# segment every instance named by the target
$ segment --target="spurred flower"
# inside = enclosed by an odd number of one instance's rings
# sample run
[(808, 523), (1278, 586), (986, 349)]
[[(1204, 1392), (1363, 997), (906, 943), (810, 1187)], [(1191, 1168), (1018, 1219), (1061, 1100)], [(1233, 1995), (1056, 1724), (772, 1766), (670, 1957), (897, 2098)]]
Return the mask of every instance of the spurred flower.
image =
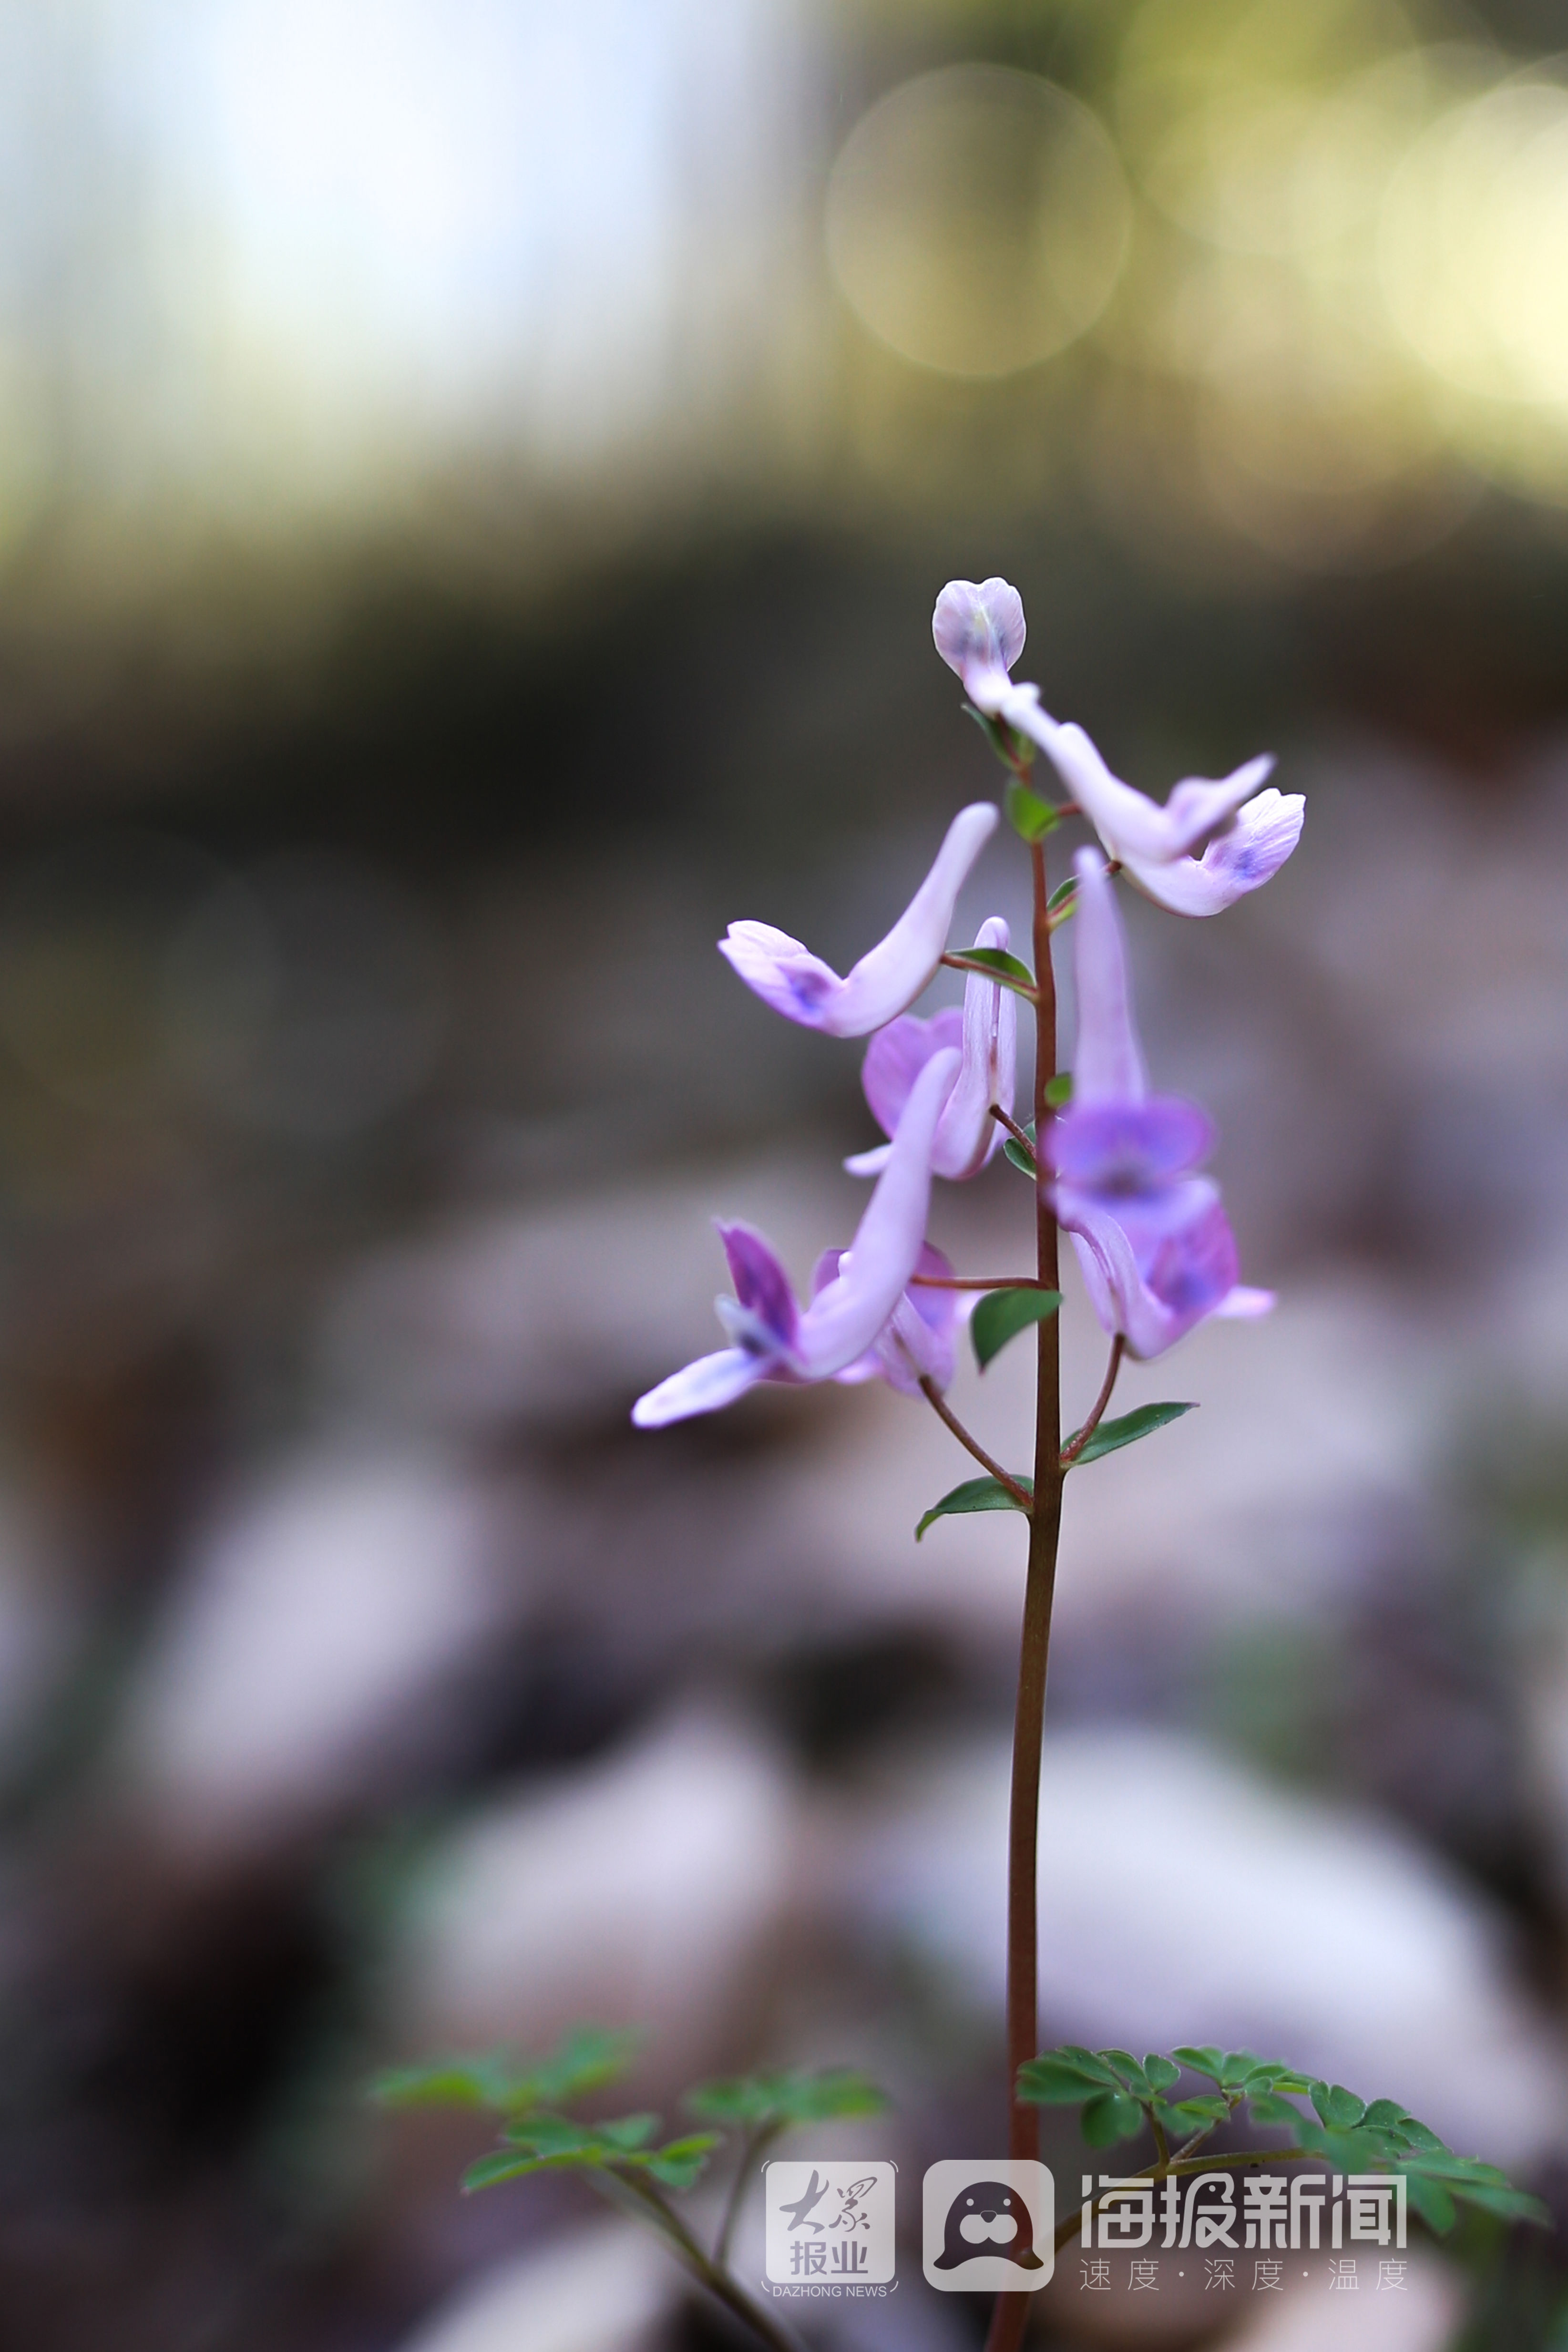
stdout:
[(933, 978), (946, 947), (957, 896), (979, 852), (999, 821), (996, 806), (982, 802), (965, 808), (954, 818), (930, 872), (894, 929), (842, 978), (790, 936), (759, 921), (733, 922), (718, 948), (745, 982), (776, 1011), (806, 1026), (842, 1038), (867, 1035), (904, 1013)]
[(805, 1383), (833, 1378), (848, 1370), (882, 1339), (919, 1265), (929, 1202), (932, 1142), (941, 1110), (957, 1071), (960, 1056), (951, 1049), (936, 1054), (917, 1076), (900, 1119), (891, 1152), (847, 1253), (840, 1253), (836, 1273), (817, 1288), (810, 1306), (801, 1311), (782, 1265), (762, 1235), (743, 1223), (719, 1226), (736, 1293), (716, 1302), (716, 1312), (733, 1344), (683, 1368), (638, 1400), (631, 1417), (638, 1426), (653, 1427), (721, 1408), (762, 1379)]
[(1274, 762), (1269, 754), (1249, 761), (1224, 780), (1188, 779), (1178, 784), (1164, 807), (1113, 774), (1082, 727), (1058, 721), (1041, 708), (1039, 688), (1009, 677), (1025, 643), (1025, 621), (1019, 592), (995, 577), (981, 583), (950, 581), (936, 600), (932, 628), (938, 652), (961, 677), (973, 705), (1029, 738), (1046, 752), (1107, 850), (1151, 898), (1186, 916), (1212, 916), (1270, 878), (1296, 847), (1302, 826), (1304, 798), (1261, 787)]
[[(905, 1395), (918, 1395), (922, 1379), (929, 1378), (939, 1391), (946, 1390), (954, 1376), (957, 1329), (973, 1306), (973, 1296), (938, 1286), (951, 1279), (956, 1270), (944, 1254), (927, 1243), (923, 1246), (915, 1271), (915, 1276), (870, 1350), (831, 1377), (841, 1383), (854, 1384), (880, 1376)], [(846, 1254), (835, 1248), (823, 1253), (812, 1277), (814, 1295), (838, 1276)]]
[[(916, 1076), (935, 1053), (954, 1046), (961, 1048), (961, 1065), (939, 1118), (932, 1150), (933, 1171), (948, 1180), (961, 1181), (977, 1173), (995, 1151), (1002, 1132), (988, 1108), (994, 1103), (1009, 1113), (1013, 1108), (1016, 1076), (1016, 1000), (1011, 991), (975, 972), (967, 978), (963, 1008), (946, 1007), (926, 1020), (906, 1013), (879, 1031), (870, 1042), (862, 1068), (862, 1085), (868, 1104), (885, 1134), (893, 1137)], [(879, 1174), (893, 1146), (886, 1144), (846, 1160), (848, 1172), (862, 1176)], [(1010, 933), (1006, 920), (995, 916), (981, 925), (975, 948), (1007, 950)]]
[(1095, 1310), (1105, 1330), (1124, 1335), (1130, 1354), (1144, 1360), (1159, 1355), (1208, 1315), (1251, 1317), (1269, 1311), (1273, 1294), (1239, 1286), (1236, 1244), (1215, 1182), (1197, 1171), (1213, 1147), (1213, 1128), (1200, 1108), (1177, 1097), (1149, 1095), (1128, 992), (1124, 939), (1113, 886), (1099, 855), (1088, 848), (1077, 856), (1078, 899), (1075, 952), (1078, 1006), (1071, 1108), (1053, 1123), (1047, 1140), (1055, 1214), (1071, 1236)]
[(1107, 849), (1147, 894), (1179, 914), (1212, 916), (1270, 879), (1294, 850), (1303, 825), (1304, 800), (1301, 794), (1282, 795), (1275, 787), (1259, 791), (1273, 764), (1270, 754), (1256, 758), (1219, 781), (1189, 778), (1177, 784), (1164, 808), (1113, 775), (1082, 728), (1057, 723), (1040, 709), (1036, 688), (1021, 687), (1004, 698), (1002, 716), (1043, 748)]
[(961, 677), (971, 701), (981, 711), (993, 716), (1012, 685), (1009, 673), (1021, 654), (1027, 633), (1021, 598), (1010, 583), (995, 576), (978, 584), (962, 580), (948, 583), (938, 596), (933, 614), (933, 636), (940, 656)]

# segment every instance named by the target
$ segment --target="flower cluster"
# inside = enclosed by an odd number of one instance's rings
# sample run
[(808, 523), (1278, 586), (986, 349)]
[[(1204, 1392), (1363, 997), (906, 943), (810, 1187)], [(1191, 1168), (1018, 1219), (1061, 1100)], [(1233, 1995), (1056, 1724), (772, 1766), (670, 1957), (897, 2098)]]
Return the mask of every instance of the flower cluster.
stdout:
[[(1112, 774), (1082, 729), (1048, 717), (1036, 687), (1012, 681), (1026, 634), (1021, 600), (1007, 582), (950, 583), (936, 602), (933, 636), (1019, 775), (1041, 751), (1071, 795), (1062, 807), (1032, 801), (1047, 826), (1071, 814), (1087, 818), (1105, 849), (1077, 852), (1073, 885), (1054, 919), (1074, 919), (1078, 1023), (1071, 1106), (1040, 1135), (1036, 1175), (1045, 1201), (1073, 1243), (1099, 1321), (1134, 1358), (1155, 1358), (1207, 1317), (1266, 1312), (1271, 1295), (1239, 1285), (1235, 1240), (1214, 1181), (1199, 1172), (1215, 1141), (1207, 1115), (1186, 1100), (1150, 1093), (1133, 1014), (1113, 875), (1123, 871), (1152, 898), (1185, 916), (1210, 916), (1271, 877), (1297, 845), (1303, 800), (1263, 785), (1271, 760), (1255, 759), (1222, 781), (1184, 780), (1162, 807)], [(942, 1392), (952, 1377), (959, 1296), (950, 1266), (925, 1238), (933, 1177), (965, 1181), (985, 1166), (1013, 1121), (1017, 994), (1035, 994), (1000, 916), (987, 919), (970, 949), (947, 955), (956, 898), (1000, 817), (986, 802), (957, 814), (923, 884), (893, 929), (843, 978), (789, 935), (756, 920), (733, 923), (719, 950), (748, 987), (784, 1017), (837, 1037), (869, 1037), (862, 1079), (868, 1105), (888, 1141), (847, 1161), (850, 1172), (877, 1180), (851, 1245), (824, 1253), (804, 1308), (766, 1239), (746, 1225), (719, 1226), (735, 1291), (716, 1303), (730, 1345), (678, 1370), (637, 1402), (633, 1421), (653, 1427), (723, 1407), (758, 1381), (855, 1381), (880, 1375), (905, 1392)], [(967, 971), (965, 1003), (922, 1020), (909, 1011), (946, 958)]]

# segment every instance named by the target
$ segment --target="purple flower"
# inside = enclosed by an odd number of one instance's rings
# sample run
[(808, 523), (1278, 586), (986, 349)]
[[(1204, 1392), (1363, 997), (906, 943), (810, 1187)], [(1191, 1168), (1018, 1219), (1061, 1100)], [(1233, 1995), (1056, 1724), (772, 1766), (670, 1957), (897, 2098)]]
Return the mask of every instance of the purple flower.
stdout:
[(1086, 848), (1077, 856), (1078, 912), (1076, 926), (1077, 1034), (1071, 1108), (1052, 1125), (1046, 1145), (1054, 1179), (1050, 1196), (1061, 1223), (1071, 1235), (1094, 1308), (1105, 1330), (1124, 1335), (1130, 1354), (1145, 1360), (1163, 1352), (1207, 1316), (1253, 1317), (1270, 1310), (1273, 1294), (1239, 1286), (1236, 1244), (1215, 1182), (1196, 1172), (1213, 1147), (1213, 1129), (1202, 1110), (1180, 1098), (1149, 1095), (1128, 992), (1124, 940), (1113, 885), (1097, 853)]
[(1037, 686), (1013, 683), (1009, 674), (1026, 642), (1022, 600), (1008, 582), (994, 577), (983, 583), (949, 582), (936, 600), (932, 630), (941, 657), (960, 675), (975, 707), (1022, 733), (1045, 751), (1105, 846), (1147, 894), (1175, 911), (1190, 916), (1212, 916), (1270, 878), (1291, 855), (1300, 838), (1305, 804), (1301, 795), (1259, 789), (1273, 765), (1271, 755), (1254, 759), (1223, 780), (1187, 779), (1177, 784), (1164, 808), (1113, 775), (1082, 727), (1058, 722), (1041, 708)]
[(865, 1036), (904, 1013), (932, 979), (945, 949), (957, 896), (979, 852), (999, 821), (996, 806), (981, 802), (961, 810), (952, 822), (933, 866), (899, 921), (842, 979), (789, 934), (749, 919), (732, 924), (718, 948), (743, 981), (775, 1010), (803, 1025), (840, 1037)]
[[(890, 1319), (868, 1351), (831, 1377), (841, 1383), (854, 1384), (880, 1376), (905, 1395), (919, 1395), (921, 1379), (929, 1377), (939, 1391), (947, 1389), (954, 1376), (956, 1330), (974, 1303), (972, 1297), (944, 1287), (913, 1286), (907, 1288)], [(956, 1269), (943, 1253), (928, 1244), (924, 1244), (914, 1273), (926, 1281), (951, 1279)], [(813, 1276), (814, 1296), (839, 1274), (844, 1253), (835, 1248), (822, 1253)]]
[(631, 1417), (639, 1427), (653, 1427), (723, 1407), (761, 1379), (805, 1383), (837, 1377), (876, 1346), (897, 1312), (922, 1254), (931, 1181), (930, 1154), (937, 1120), (958, 1068), (959, 1055), (950, 1050), (936, 1053), (918, 1075), (900, 1119), (893, 1147), (848, 1253), (839, 1253), (836, 1273), (817, 1286), (810, 1307), (800, 1309), (786, 1274), (765, 1238), (746, 1224), (719, 1225), (736, 1293), (716, 1302), (716, 1311), (733, 1344), (683, 1368), (638, 1400)]
[(1021, 598), (1009, 583), (995, 576), (978, 584), (962, 580), (948, 583), (936, 600), (932, 623), (935, 644), (943, 659), (960, 676), (972, 703), (981, 711), (993, 716), (1012, 686), (1009, 673), (1023, 650), (1026, 627)]
[[(1258, 791), (1273, 764), (1270, 754), (1255, 758), (1223, 780), (1187, 779), (1177, 784), (1164, 808), (1113, 775), (1082, 727), (1053, 721), (1039, 706), (1037, 688), (1019, 686), (1006, 698), (1000, 710), (1004, 719), (1043, 747), (1106, 848), (1149, 896), (1178, 913), (1197, 917), (1216, 914), (1270, 879), (1294, 850), (1303, 825), (1304, 800), (1301, 794), (1283, 795), (1274, 787)], [(1191, 854), (1207, 841), (1200, 856)]]
[[(993, 1101), (1009, 1113), (1013, 1108), (1016, 1072), (1016, 1000), (1011, 991), (972, 972), (967, 979), (963, 1008), (945, 1008), (927, 1020), (906, 1013), (882, 1029), (871, 1040), (862, 1067), (862, 1085), (869, 1106), (884, 1133), (893, 1137), (917, 1076), (934, 1054), (951, 1047), (961, 1048), (962, 1061), (939, 1119), (932, 1150), (933, 1172), (958, 1181), (978, 1173), (999, 1143), (1001, 1129), (988, 1113)], [(889, 1143), (845, 1160), (848, 1172), (862, 1176), (879, 1174), (893, 1147)], [(993, 917), (983, 924), (974, 944), (977, 948), (1008, 950), (1010, 931), (1004, 919)]]

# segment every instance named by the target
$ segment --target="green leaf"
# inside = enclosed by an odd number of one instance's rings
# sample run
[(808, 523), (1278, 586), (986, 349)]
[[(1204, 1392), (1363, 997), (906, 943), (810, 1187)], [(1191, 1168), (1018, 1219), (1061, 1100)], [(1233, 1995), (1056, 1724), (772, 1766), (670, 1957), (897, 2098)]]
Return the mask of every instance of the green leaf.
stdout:
[(1382, 2128), (1403, 2126), (1406, 2120), (1406, 2113), (1397, 2102), (1386, 2099), (1379, 2099), (1370, 2104), (1365, 2109), (1363, 2120), (1369, 2126)]
[(846, 2067), (810, 2073), (800, 2069), (712, 2081), (694, 2086), (683, 2102), (690, 2112), (707, 2120), (737, 2125), (752, 2129), (880, 2113), (886, 2105), (885, 2095), (866, 2076)]
[(709, 2151), (719, 2143), (717, 2135), (698, 2133), (667, 2144), (664, 2148), (634, 2160), (662, 2185), (682, 2191), (693, 2186), (706, 2167)]
[(1200, 2095), (1176, 2103), (1161, 2102), (1162, 2111), (1184, 2126), (1226, 2121), (1231, 2111), (1228, 2102), (1218, 2095)]
[(1063, 1300), (1061, 1291), (1021, 1287), (991, 1291), (982, 1297), (970, 1319), (970, 1335), (977, 1364), (982, 1371), (1010, 1339), (1030, 1325), (1048, 1319), (1058, 1311)]
[(1249, 2093), (1248, 2105), (1251, 2119), (1259, 2125), (1294, 2126), (1301, 2121), (1301, 2112), (1288, 2100), (1270, 2092)]
[[(1009, 1134), (1004, 1138), (1003, 1153), (1012, 1165), (1032, 1179), (1038, 1174), (1034, 1160), (1027, 1154), (1017, 1139)], [(1035, 1123), (1031, 1120), (1024, 1131), (1028, 1138), (1031, 1151), (1035, 1139)]]
[[(1009, 1492), (994, 1477), (984, 1476), (961, 1483), (925, 1513), (916, 1527), (915, 1538), (918, 1541), (931, 1524), (942, 1517), (1023, 1508)], [(1016, 1483), (1027, 1493), (1032, 1494), (1032, 1479), (1019, 1475)]]
[(1035, 756), (1036, 748), (1030, 740), (966, 701), (960, 707), (977, 724), (998, 760), (1012, 772), (1019, 763), (1031, 764)]
[(1018, 2074), (1019, 2097), (1027, 2103), (1050, 2105), (1079, 2104), (1108, 2089), (1116, 2094), (1122, 2088), (1112, 2070), (1092, 2060), (1088, 2053), (1080, 2054), (1061, 2051), (1045, 2053), (1023, 2064)]
[(1313, 2081), (1310, 2087), (1311, 2100), (1325, 2127), (1335, 2130), (1348, 2130), (1361, 2124), (1367, 2113), (1365, 2102), (1342, 2085), (1330, 2085), (1321, 2081)]
[(463, 2177), (463, 2189), (472, 2191), (546, 2169), (644, 2170), (668, 2187), (687, 2188), (696, 2179), (712, 2147), (719, 2144), (716, 2134), (689, 2135), (652, 2151), (642, 2145), (657, 2126), (657, 2116), (642, 2114), (587, 2126), (562, 2116), (542, 2113), (507, 2126), (505, 2147), (476, 2161)]
[(1148, 2081), (1141, 2065), (1130, 2053), (1118, 2049), (1103, 2049), (1098, 2053), (1113, 2071), (1119, 2083), (1140, 2097), (1152, 2097), (1154, 2087)]
[(1145, 2077), (1154, 2088), (1162, 2091), (1169, 2088), (1179, 2080), (1181, 2069), (1174, 2061), (1157, 2053), (1147, 2053), (1143, 2062), (1143, 2071)]
[(1144, 2123), (1144, 2111), (1136, 2100), (1124, 2094), (1103, 2094), (1088, 2101), (1082, 2110), (1079, 2124), (1083, 2138), (1092, 2147), (1105, 2147), (1136, 2136)]
[[(568, 2117), (542, 2112), (520, 2119), (506, 2127), (502, 2136), (507, 2145), (540, 2158), (573, 2156), (611, 2144), (603, 2126), (586, 2126)], [(626, 2120), (653, 2127), (658, 2118), (634, 2117)]]
[(520, 2153), (503, 2149), (480, 2158), (468, 2167), (462, 2176), (460, 2185), (464, 2192), (473, 2192), (536, 2172), (546, 2168), (546, 2161)]
[[(1139, 1440), (1197, 1408), (1192, 1402), (1165, 1402), (1145, 1405), (1114, 1419), (1102, 1422), (1070, 1467), (1085, 1465)], [(1076, 1431), (1063, 1450), (1068, 1451), (1077, 1435)]]
[(643, 2039), (638, 2032), (580, 2027), (570, 2030), (547, 2056), (530, 2063), (504, 2049), (479, 2056), (447, 2060), (385, 2073), (371, 2084), (372, 2096), (390, 2105), (449, 2105), (481, 2107), (503, 2114), (517, 2114), (535, 2106), (556, 2105), (605, 2085), (625, 2071)]
[(1063, 1071), (1056, 1074), (1047, 1081), (1045, 1094), (1047, 1102), (1051, 1108), (1060, 1109), (1071, 1102), (1073, 1093), (1073, 1076), (1071, 1071)]
[(1075, 877), (1070, 877), (1052, 892), (1047, 901), (1048, 913), (1065, 917), (1074, 910), (1077, 893), (1077, 881)]
[(1457, 2220), (1457, 2210), (1453, 2196), (1441, 2183), (1407, 2171), (1406, 2178), (1410, 2204), (1433, 2231), (1439, 2235), (1447, 2234)]
[(1173, 2056), (1192, 2070), (1207, 2075), (1216, 2082), (1220, 2081), (1226, 2055), (1218, 2047), (1212, 2045), (1183, 2045), (1176, 2048)]
[(1061, 823), (1061, 813), (1057, 806), (1020, 782), (1015, 775), (1007, 785), (1004, 802), (1007, 816), (1023, 840), (1032, 845), (1043, 839)]
[(963, 966), (978, 966), (1006, 984), (1032, 996), (1035, 987), (1034, 975), (1020, 960), (1001, 949), (972, 948), (951, 951)]

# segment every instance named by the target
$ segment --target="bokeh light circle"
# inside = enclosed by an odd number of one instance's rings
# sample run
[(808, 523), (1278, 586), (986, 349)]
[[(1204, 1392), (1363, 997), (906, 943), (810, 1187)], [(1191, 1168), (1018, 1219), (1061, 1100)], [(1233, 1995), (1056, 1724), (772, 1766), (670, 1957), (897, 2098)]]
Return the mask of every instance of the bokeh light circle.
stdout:
[(1126, 181), (1108, 134), (1090, 109), (1045, 79), (1009, 68), (972, 64), (936, 70), (905, 82), (873, 105), (852, 131), (833, 166), (827, 191), (826, 243), (836, 282), (861, 321), (907, 362), (954, 376), (982, 379), (1007, 376), (1047, 360), (1086, 331), (1109, 301), (1126, 258), (1133, 214)]
[(1521, 76), (1444, 115), (1416, 142), (1391, 182), (1378, 240), (1380, 278), (1390, 313), (1410, 345), (1433, 371), (1467, 392), (1508, 402), (1558, 403), (1568, 399), (1568, 277), (1562, 258), (1568, 250), (1568, 89), (1553, 79)]

